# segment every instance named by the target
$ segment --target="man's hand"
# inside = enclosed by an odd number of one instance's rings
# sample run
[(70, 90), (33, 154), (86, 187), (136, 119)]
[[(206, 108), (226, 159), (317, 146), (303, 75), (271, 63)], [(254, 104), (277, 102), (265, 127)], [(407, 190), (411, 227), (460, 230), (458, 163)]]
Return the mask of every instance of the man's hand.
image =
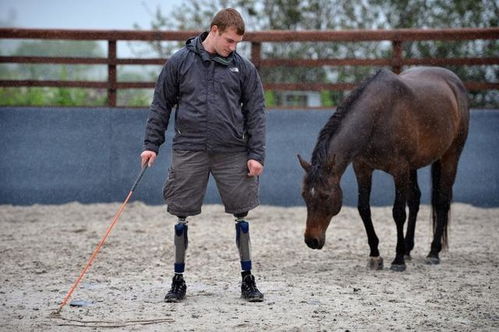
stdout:
[(146, 150), (142, 152), (140, 156), (141, 158), (141, 165), (142, 167), (146, 165), (147, 163), (148, 167), (151, 167), (155, 160), (157, 155), (155, 152), (147, 150)]
[(249, 171), (248, 176), (252, 177), (255, 176), (259, 176), (263, 171), (263, 165), (259, 162), (255, 160), (251, 159), (249, 161), (248, 159), (247, 166)]

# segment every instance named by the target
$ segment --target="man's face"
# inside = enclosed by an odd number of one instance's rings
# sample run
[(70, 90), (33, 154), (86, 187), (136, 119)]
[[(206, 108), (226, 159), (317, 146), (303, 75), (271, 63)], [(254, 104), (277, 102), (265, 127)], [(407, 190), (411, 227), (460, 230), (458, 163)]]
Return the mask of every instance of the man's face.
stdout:
[(212, 29), (215, 29), (214, 47), (215, 51), (221, 56), (226, 57), (232, 52), (236, 50), (237, 44), (242, 41), (243, 37), (242, 35), (238, 35), (235, 28), (229, 27), (224, 32), (220, 33), (217, 26), (213, 26)]

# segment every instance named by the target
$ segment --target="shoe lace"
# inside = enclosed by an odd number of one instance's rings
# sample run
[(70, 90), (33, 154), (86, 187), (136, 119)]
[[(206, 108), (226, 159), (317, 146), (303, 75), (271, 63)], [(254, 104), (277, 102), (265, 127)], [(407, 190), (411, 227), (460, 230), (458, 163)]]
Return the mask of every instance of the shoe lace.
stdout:
[(169, 292), (176, 293), (180, 291), (181, 291), (184, 285), (183, 279), (179, 278), (175, 278), (172, 282), (171, 291)]
[(254, 292), (258, 291), (254, 277), (249, 276), (245, 278), (245, 285), (248, 291)]

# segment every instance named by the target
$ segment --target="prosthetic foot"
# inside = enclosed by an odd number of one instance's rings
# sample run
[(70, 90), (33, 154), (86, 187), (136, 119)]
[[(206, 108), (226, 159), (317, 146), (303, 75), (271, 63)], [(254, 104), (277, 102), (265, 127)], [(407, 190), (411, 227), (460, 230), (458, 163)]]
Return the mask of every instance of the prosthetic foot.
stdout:
[(171, 288), (166, 295), (164, 301), (167, 302), (178, 302), (182, 301), (185, 297), (187, 287), (182, 274), (175, 274), (172, 280)]
[(174, 230), (175, 259), (174, 268), (175, 274), (172, 280), (171, 288), (165, 297), (165, 302), (179, 302), (185, 298), (186, 290), (187, 287), (183, 278), (183, 274), (185, 267), (185, 257), (186, 251), (188, 244), (188, 227), (186, 217), (178, 216), (178, 223), (175, 225)]
[(257, 288), (254, 276), (252, 275), (250, 271), (244, 271), (240, 274), (242, 274), (241, 293), (241, 297), (249, 302), (261, 302), (264, 300), (264, 296)]
[(247, 212), (240, 214), (234, 215), (236, 218), (236, 244), (238, 248), (240, 257), (242, 281), (241, 286), (241, 297), (250, 302), (259, 302), (263, 301), (264, 295), (260, 292), (256, 286), (255, 279), (251, 272), (252, 265), (251, 264), (250, 242), (249, 229), (249, 223), (242, 218), (247, 217)]

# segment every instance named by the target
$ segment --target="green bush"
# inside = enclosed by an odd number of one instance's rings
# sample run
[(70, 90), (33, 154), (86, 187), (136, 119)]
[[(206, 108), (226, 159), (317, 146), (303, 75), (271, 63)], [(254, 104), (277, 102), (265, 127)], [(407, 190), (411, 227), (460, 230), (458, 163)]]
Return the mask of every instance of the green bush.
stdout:
[(17, 88), (7, 88), (0, 88), (0, 106), (106, 106), (107, 97), (106, 92), (101, 90), (84, 89), (78, 88), (58, 88), (36, 87), (29, 88), (25, 87)]

